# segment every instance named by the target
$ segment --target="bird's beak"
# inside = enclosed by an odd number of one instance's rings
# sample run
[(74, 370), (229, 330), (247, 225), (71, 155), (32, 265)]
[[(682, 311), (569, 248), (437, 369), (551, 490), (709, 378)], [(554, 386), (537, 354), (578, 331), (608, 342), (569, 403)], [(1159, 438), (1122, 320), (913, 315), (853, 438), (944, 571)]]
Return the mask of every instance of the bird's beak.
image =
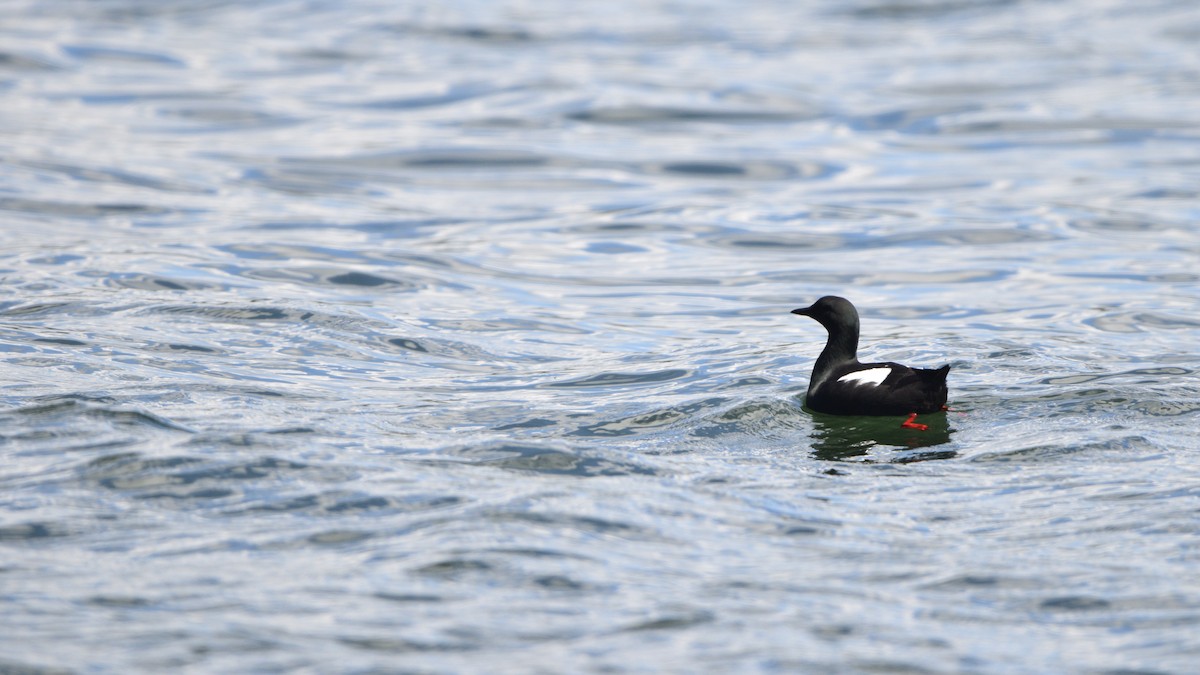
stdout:
[(791, 313), (806, 316), (810, 316), (811, 307), (806, 308), (801, 308), (792, 310)]

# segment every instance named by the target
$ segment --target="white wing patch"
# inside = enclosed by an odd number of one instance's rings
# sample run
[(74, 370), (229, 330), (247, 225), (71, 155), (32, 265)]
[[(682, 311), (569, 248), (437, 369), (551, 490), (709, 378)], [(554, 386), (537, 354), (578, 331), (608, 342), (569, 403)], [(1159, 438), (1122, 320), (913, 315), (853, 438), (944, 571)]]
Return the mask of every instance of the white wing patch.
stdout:
[(885, 380), (891, 372), (891, 367), (878, 367), (851, 372), (841, 377), (836, 381), (854, 384), (869, 384), (873, 386), (877, 386)]

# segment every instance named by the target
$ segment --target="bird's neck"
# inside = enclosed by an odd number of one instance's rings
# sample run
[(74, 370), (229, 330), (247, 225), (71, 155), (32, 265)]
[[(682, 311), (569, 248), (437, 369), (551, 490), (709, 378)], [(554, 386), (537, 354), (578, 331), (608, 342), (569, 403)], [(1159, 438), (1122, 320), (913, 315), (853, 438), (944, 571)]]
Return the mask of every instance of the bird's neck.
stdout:
[(858, 330), (854, 330), (842, 331), (837, 335), (830, 333), (825, 346), (815, 363), (810, 384), (810, 391), (825, 382), (837, 367), (850, 363), (857, 363)]

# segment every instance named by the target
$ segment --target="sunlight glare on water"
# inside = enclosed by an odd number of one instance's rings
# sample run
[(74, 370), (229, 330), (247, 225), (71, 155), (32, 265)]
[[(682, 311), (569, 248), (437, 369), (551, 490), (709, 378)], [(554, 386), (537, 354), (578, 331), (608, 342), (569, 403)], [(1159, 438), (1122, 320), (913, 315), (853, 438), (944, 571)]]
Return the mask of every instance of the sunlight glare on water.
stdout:
[[(453, 1), (425, 7), (376, 2), (157, 2), (11, 2), (0, 22), (0, 268), (6, 293), (0, 300), (0, 590), (0, 669), (24, 672), (302, 671), (335, 672), (1190, 672), (1200, 656), (1197, 512), (1200, 164), (1200, 12), (1187, 0), (1144, 3), (867, 0), (849, 2), (543, 3)], [(810, 414), (801, 402), (824, 329), (788, 312), (829, 293), (851, 298), (863, 316), (862, 359), (951, 367), (949, 413), (923, 416), (928, 432), (899, 428), (899, 420)]]

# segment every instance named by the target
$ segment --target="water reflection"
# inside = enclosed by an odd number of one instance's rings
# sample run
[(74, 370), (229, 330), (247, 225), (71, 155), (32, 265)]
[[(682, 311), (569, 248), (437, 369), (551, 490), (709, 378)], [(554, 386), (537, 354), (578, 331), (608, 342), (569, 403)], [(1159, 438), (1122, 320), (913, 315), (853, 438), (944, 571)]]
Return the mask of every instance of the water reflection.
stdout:
[[(945, 412), (919, 416), (918, 421), (929, 426), (925, 431), (900, 427), (901, 417), (874, 417), (829, 415), (810, 411), (813, 417), (813, 453), (816, 458), (831, 461), (844, 460), (866, 456), (876, 446), (886, 446), (909, 450), (922, 449), (949, 443), (951, 431)], [(894, 461), (907, 462), (956, 457), (957, 451), (943, 449), (938, 451), (922, 450), (918, 453), (906, 454)]]

